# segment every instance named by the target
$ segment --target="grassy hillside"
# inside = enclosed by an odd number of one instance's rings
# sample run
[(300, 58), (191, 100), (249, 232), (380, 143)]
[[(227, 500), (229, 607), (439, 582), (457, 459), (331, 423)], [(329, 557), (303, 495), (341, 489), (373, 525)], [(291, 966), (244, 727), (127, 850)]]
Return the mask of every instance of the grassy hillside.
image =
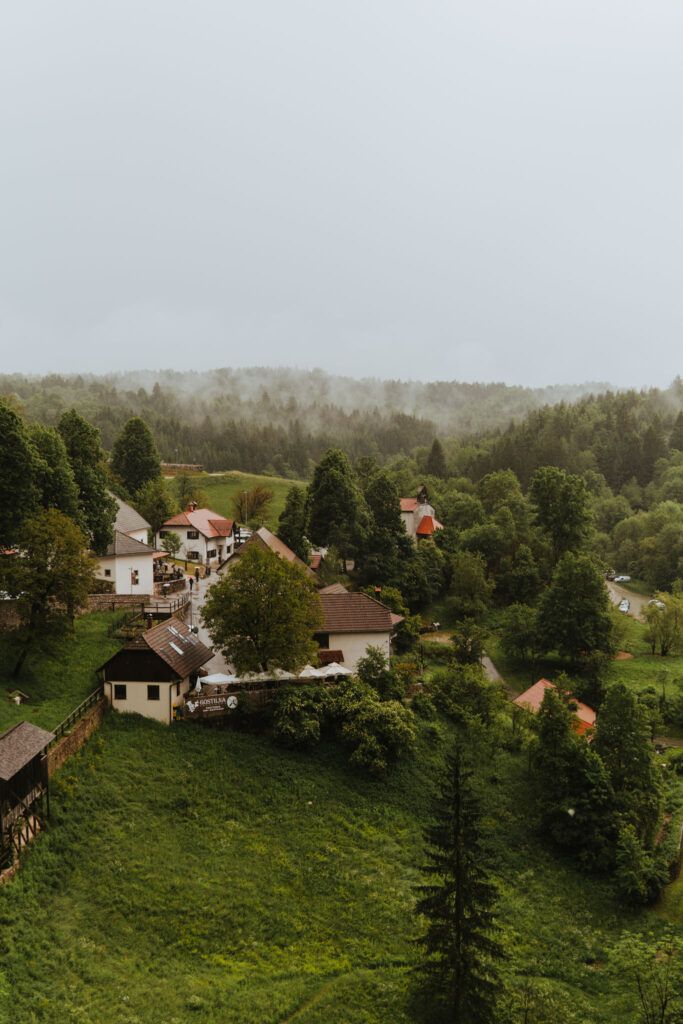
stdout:
[(274, 497), (263, 524), (275, 532), (280, 514), (284, 508), (287, 492), (293, 485), (307, 486), (306, 483), (278, 477), (262, 476), (234, 471), (216, 476), (204, 474), (196, 478), (208, 497), (208, 507), (231, 519), (233, 515), (231, 500), (238, 492), (248, 491), (257, 484), (274, 492)]
[[(410, 909), (423, 858), (421, 834), (449, 730), (444, 724), (422, 724), (417, 756), (381, 783), (351, 773), (333, 746), (308, 754), (283, 753), (266, 738), (187, 725), (169, 729), (138, 717), (110, 714), (96, 737), (55, 778), (52, 827), (27, 854), (22, 872), (0, 890), (0, 993), (4, 970), (9, 991), (4, 1013), (15, 1023), (59, 1020), (61, 1024), (179, 1024), (188, 1020), (216, 1024), (329, 1024), (406, 1024), (411, 1019), (406, 990), (417, 955), (413, 940), (419, 929)], [(507, 969), (517, 984), (541, 985), (567, 1008), (563, 1021), (630, 1024), (636, 1020), (634, 994), (608, 971), (609, 949), (622, 928), (660, 927), (654, 915), (629, 916), (612, 896), (607, 882), (587, 878), (550, 854), (534, 834), (526, 756), (493, 749), (481, 760), (481, 784), (487, 796), (502, 894), (501, 915), (512, 956)]]
[[(121, 642), (110, 635), (118, 622), (123, 618), (122, 613), (98, 612), (77, 617), (75, 625), (75, 636), (67, 640), (55, 657), (34, 659), (29, 656), (18, 679), (13, 679), (11, 675), (13, 660), (9, 649), (0, 636), (0, 734), (18, 721), (26, 719), (38, 726), (49, 730), (64, 720), (70, 712), (99, 685), (95, 670), (121, 647)], [(7, 693), (18, 688), (29, 696), (31, 702), (18, 706), (7, 698)]]

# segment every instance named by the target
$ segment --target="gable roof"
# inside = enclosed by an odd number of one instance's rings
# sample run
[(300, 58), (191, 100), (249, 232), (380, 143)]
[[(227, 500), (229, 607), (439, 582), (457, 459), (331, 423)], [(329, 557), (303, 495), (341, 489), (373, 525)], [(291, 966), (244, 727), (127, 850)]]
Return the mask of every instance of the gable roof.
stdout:
[(22, 721), (9, 729), (0, 736), (0, 780), (6, 781), (10, 779), (36, 756), (55, 738), (54, 734), (41, 729), (26, 721)]
[[(537, 713), (540, 709), (545, 694), (548, 689), (556, 689), (555, 684), (546, 679), (540, 679), (523, 693), (514, 699), (514, 703), (529, 710), (533, 713)], [(579, 723), (577, 730), (580, 734), (595, 726), (596, 716), (595, 711), (587, 705), (571, 697), (578, 707), (574, 714)]]
[(400, 506), (401, 512), (413, 512), (418, 506), (418, 502), (417, 498), (400, 498)]
[[(159, 657), (182, 679), (194, 672), (214, 656), (212, 651), (202, 643), (186, 624), (174, 617), (160, 623), (136, 637), (121, 649), (125, 651), (135, 650), (152, 651)], [(118, 656), (119, 652), (99, 667), (104, 668)]]
[(177, 526), (191, 527), (207, 538), (223, 537), (232, 535), (235, 520), (229, 520), (207, 508), (202, 508), (183, 512), (165, 521), (162, 528)]
[(263, 525), (257, 530), (232, 553), (226, 561), (227, 562), (237, 557), (251, 544), (258, 544), (261, 548), (269, 550), (280, 556), (289, 563), (296, 564), (304, 568), (307, 576), (313, 578), (315, 574), (284, 542)]
[(346, 593), (320, 591), (320, 596), (325, 626), (320, 630), (329, 633), (389, 633), (394, 627), (396, 618), (386, 606), (362, 593)]
[(343, 584), (337, 582), (326, 586), (320, 589), (319, 594), (348, 593), (347, 588), (343, 586)]
[(137, 555), (154, 554), (155, 549), (148, 545), (135, 539), (130, 537), (126, 534), (116, 530), (112, 542), (108, 547), (103, 557), (111, 557), (121, 555)]
[(144, 529), (151, 529), (150, 525), (136, 510), (113, 494), (112, 495), (117, 504), (118, 509), (114, 526), (115, 530), (125, 534)]

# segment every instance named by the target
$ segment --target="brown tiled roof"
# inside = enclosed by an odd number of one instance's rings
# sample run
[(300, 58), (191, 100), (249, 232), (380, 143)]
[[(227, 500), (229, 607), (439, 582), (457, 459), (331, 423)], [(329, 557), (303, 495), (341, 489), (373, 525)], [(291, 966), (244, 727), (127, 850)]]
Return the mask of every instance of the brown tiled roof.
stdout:
[(348, 592), (346, 588), (342, 584), (337, 582), (324, 587), (320, 589), (319, 594), (343, 594)]
[(139, 638), (177, 673), (180, 678), (185, 678), (213, 657), (213, 652), (203, 644), (184, 622), (179, 619), (172, 618), (162, 622), (143, 633)]
[(287, 561), (302, 566), (306, 571), (307, 576), (314, 577), (313, 571), (279, 538), (263, 526), (257, 530), (243, 543), (236, 549), (227, 561), (238, 556), (250, 545), (255, 543), (264, 549), (271, 550)]
[(321, 649), (318, 650), (318, 661), (321, 666), (324, 666), (332, 663), (343, 664), (343, 651), (340, 649)]
[[(544, 678), (539, 680), (512, 701), (519, 706), (524, 707), (533, 713), (537, 713), (540, 709), (547, 689), (556, 690), (555, 684)], [(596, 712), (587, 705), (571, 697), (577, 706), (575, 717), (586, 727), (590, 728), (594, 726), (596, 719)]]
[(209, 524), (215, 531), (215, 536), (226, 537), (232, 534), (234, 526), (234, 520), (222, 519), (209, 519)]
[(45, 731), (26, 721), (22, 721), (9, 729), (0, 736), (0, 780), (8, 781), (46, 747), (55, 738), (53, 733)]
[(319, 552), (309, 555), (309, 564), (311, 568), (315, 571), (319, 568), (323, 555)]
[(329, 633), (337, 633), (392, 632), (392, 615), (388, 608), (371, 598), (361, 593), (329, 593), (321, 592), (320, 597), (324, 619), (323, 631)]
[(162, 527), (179, 526), (190, 526), (192, 525), (186, 513), (183, 512), (164, 522)]

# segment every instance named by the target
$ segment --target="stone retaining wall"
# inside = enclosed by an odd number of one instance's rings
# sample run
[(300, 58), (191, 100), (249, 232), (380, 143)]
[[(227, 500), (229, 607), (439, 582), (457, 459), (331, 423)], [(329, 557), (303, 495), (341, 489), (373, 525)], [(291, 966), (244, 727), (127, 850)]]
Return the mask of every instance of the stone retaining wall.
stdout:
[(127, 595), (117, 594), (90, 594), (88, 597), (88, 611), (112, 611), (124, 608), (132, 608), (141, 609), (142, 605), (150, 602), (154, 600), (153, 595), (145, 594)]
[(70, 757), (80, 749), (90, 737), (101, 725), (107, 704), (103, 697), (97, 704), (93, 705), (73, 727), (70, 733), (59, 739), (48, 751), (48, 772), (50, 776)]

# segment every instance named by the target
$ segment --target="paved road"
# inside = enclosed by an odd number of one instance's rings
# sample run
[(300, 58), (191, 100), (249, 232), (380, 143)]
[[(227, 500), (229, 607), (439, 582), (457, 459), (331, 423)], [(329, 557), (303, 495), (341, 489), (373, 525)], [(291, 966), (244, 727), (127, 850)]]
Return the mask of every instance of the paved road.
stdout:
[(649, 598), (638, 595), (611, 581), (605, 581), (612, 603), (618, 605), (624, 597), (630, 601), (631, 608), (627, 614), (632, 617), (644, 620), (644, 611), (648, 604)]
[[(206, 598), (207, 593), (211, 585), (217, 581), (218, 577), (214, 573), (208, 578), (200, 577), (199, 583), (194, 584), (191, 596), (191, 612), (188, 620), (189, 624), (197, 626), (199, 639), (212, 650), (212, 643), (207, 631), (201, 622), (200, 610)], [(234, 670), (226, 662), (221, 652), (216, 652), (212, 660), (203, 665), (209, 674), (220, 672), (229, 674)]]

